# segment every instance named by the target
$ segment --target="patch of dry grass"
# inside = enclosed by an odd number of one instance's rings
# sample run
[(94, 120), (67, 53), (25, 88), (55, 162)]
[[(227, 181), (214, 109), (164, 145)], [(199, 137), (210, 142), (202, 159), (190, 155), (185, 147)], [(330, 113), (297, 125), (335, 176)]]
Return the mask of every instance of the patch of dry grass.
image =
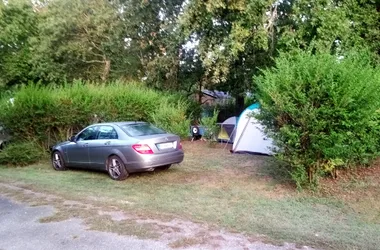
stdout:
[(320, 195), (324, 197), (333, 197), (342, 201), (343, 201), (358, 214), (369, 222), (380, 223), (380, 161), (377, 161), (372, 167), (359, 169), (348, 172), (341, 172), (337, 180), (329, 179), (323, 180), (321, 184)]
[(196, 237), (185, 237), (183, 238), (182, 238), (170, 243), (169, 246), (169, 247), (176, 248), (184, 248), (200, 244), (204, 243), (204, 239)]
[(120, 235), (129, 235), (136, 236), (141, 239), (157, 239), (160, 235), (160, 231), (157, 231), (157, 226), (153, 224), (142, 223), (138, 223), (134, 220), (130, 219), (131, 220), (125, 220), (117, 221), (113, 220), (110, 216), (104, 215), (102, 216), (94, 216), (86, 220), (86, 224), (90, 226), (88, 227), (93, 230), (98, 230), (108, 232), (116, 233)]

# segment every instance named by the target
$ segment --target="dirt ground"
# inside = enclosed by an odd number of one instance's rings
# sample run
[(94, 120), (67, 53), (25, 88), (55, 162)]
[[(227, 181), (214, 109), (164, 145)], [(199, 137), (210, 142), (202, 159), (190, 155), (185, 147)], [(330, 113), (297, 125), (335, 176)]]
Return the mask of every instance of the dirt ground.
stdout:
[[(137, 217), (115, 209), (111, 207), (106, 210), (89, 204), (76, 201), (65, 200), (59, 197), (30, 190), (7, 184), (0, 184), (1, 189), (0, 196), (0, 250), (21, 249), (153, 249), (233, 249), (284, 250), (297, 248), (295, 244), (285, 243), (281, 246), (271, 245), (256, 239), (249, 238), (243, 235), (210, 228), (206, 225), (183, 220), (175, 219), (168, 221), (156, 219)], [(107, 225), (112, 226), (110, 220), (114, 223), (125, 223), (133, 226), (134, 231), (138, 228), (142, 229), (147, 226), (155, 228), (157, 235), (149, 235), (144, 239), (133, 236), (108, 232)], [(58, 212), (62, 213), (62, 219), (50, 221), (48, 217)], [(102, 222), (105, 226), (103, 231), (92, 229), (94, 221), (98, 224)], [(91, 216), (81, 217), (72, 212), (76, 210), (81, 210), (85, 213), (91, 213)], [(301, 249), (312, 249), (305, 246)], [(125, 226), (125, 230), (132, 229)]]

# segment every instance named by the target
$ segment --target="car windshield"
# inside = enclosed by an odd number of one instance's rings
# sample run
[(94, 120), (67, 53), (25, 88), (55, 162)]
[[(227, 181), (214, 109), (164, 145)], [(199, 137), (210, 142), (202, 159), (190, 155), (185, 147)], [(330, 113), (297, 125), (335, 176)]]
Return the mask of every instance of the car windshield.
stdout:
[(121, 126), (124, 131), (129, 135), (133, 137), (138, 136), (143, 136), (159, 134), (165, 134), (166, 132), (148, 123), (139, 123), (135, 124), (130, 124)]

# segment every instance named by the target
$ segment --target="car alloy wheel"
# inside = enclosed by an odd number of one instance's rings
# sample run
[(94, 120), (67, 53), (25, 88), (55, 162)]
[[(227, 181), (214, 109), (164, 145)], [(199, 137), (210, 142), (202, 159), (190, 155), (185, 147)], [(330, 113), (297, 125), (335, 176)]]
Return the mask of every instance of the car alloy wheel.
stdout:
[(55, 151), (52, 156), (52, 164), (54, 169), (60, 171), (66, 170), (66, 167), (62, 156), (60, 152), (59, 151)]
[(117, 180), (123, 180), (127, 178), (129, 174), (128, 173), (126, 169), (124, 164), (119, 157), (115, 156), (111, 156), (108, 160), (108, 164), (107, 169), (109, 174), (112, 179)]

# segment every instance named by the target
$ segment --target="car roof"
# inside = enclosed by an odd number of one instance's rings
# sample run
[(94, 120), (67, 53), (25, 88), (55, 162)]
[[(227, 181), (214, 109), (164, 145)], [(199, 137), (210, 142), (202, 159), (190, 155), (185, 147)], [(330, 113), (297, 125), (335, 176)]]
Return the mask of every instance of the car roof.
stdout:
[(147, 122), (137, 121), (124, 121), (122, 122), (109, 122), (99, 123), (93, 124), (90, 126), (101, 125), (113, 125), (122, 126), (126, 125), (139, 124), (144, 124)]

